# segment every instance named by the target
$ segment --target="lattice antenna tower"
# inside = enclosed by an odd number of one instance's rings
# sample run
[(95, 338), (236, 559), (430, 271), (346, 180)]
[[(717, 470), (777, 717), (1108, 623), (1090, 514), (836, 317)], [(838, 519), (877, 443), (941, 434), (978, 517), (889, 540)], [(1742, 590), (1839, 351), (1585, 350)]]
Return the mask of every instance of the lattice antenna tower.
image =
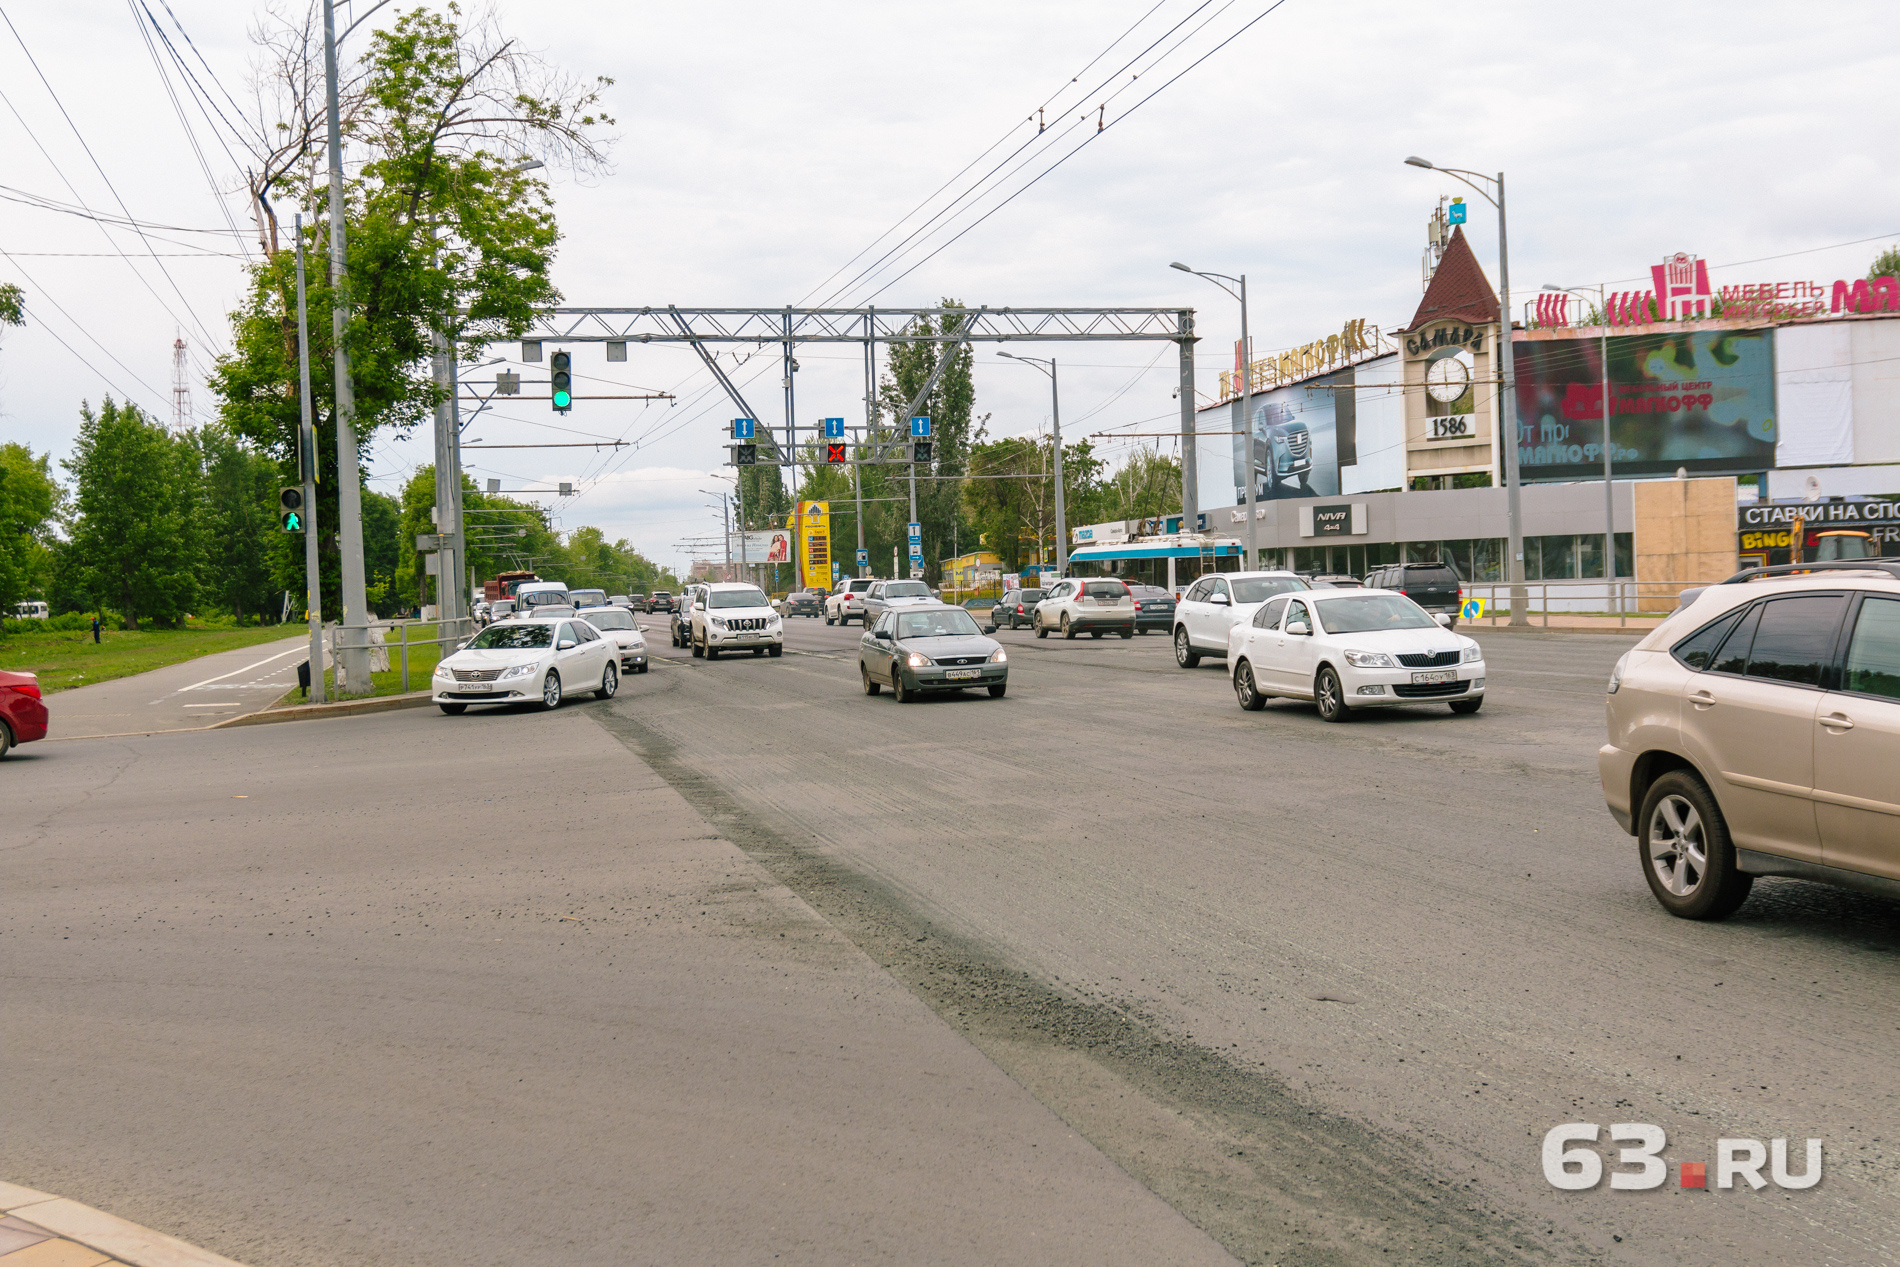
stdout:
[(181, 329), (173, 343), (173, 373), (172, 378), (173, 416), (172, 429), (175, 434), (181, 434), (188, 429), (192, 413), (192, 405), (188, 369), (187, 343)]

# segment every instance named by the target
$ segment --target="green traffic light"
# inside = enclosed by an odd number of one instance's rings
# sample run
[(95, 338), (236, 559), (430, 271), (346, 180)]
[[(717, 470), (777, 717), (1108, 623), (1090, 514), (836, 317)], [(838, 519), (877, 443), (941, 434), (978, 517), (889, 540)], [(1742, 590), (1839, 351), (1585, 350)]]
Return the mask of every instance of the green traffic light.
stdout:
[(301, 515), (297, 512), (291, 511), (284, 514), (284, 531), (295, 532), (302, 530)]
[(555, 407), (559, 409), (567, 409), (571, 404), (571, 396), (569, 392), (562, 390), (556, 390), (553, 394), (553, 402)]

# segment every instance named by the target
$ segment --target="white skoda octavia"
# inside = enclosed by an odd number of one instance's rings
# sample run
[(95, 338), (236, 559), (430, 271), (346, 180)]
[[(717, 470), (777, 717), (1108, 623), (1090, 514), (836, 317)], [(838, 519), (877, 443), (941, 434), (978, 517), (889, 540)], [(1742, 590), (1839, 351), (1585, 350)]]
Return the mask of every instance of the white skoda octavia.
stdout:
[(1377, 588), (1302, 592), (1274, 597), (1229, 631), (1227, 655), (1237, 699), (1242, 709), (1257, 710), (1272, 696), (1313, 700), (1327, 722), (1347, 721), (1355, 709), (1440, 701), (1459, 714), (1476, 713), (1482, 704), (1486, 671), (1481, 649), (1473, 639), (1452, 633), (1406, 595)]
[(548, 709), (558, 707), (566, 693), (592, 690), (598, 699), (609, 699), (617, 692), (619, 648), (582, 619), (523, 619), (503, 621), (485, 628), (462, 649), (440, 661), (432, 681), (433, 699), (446, 714), (462, 714), (470, 704), (520, 703), (537, 699)]

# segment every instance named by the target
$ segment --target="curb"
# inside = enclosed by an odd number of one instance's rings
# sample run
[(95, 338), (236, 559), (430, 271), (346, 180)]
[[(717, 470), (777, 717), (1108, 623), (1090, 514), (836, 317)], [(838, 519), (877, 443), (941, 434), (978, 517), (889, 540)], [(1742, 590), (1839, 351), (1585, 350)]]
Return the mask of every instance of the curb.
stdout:
[[(111, 1262), (135, 1267), (243, 1267), (237, 1262), (68, 1199), (0, 1181), (0, 1215), (46, 1232), (46, 1238), (0, 1254), (0, 1264), (19, 1255), (23, 1262), (86, 1263), (91, 1267), (110, 1267)], [(93, 1259), (84, 1252), (88, 1250), (105, 1258)]]
[(1514, 627), (1507, 625), (1460, 625), (1454, 632), (1472, 634), (1480, 631), (1490, 633), (1608, 634), (1612, 635), (1641, 636), (1653, 631), (1662, 623), (1658, 621), (1644, 625), (1624, 627), (1608, 626), (1549, 626), (1533, 625), (1526, 627)]
[(267, 709), (226, 719), (204, 729), (215, 729), (350, 716), (425, 706), (433, 702), (433, 692), (423, 691), (368, 699)]

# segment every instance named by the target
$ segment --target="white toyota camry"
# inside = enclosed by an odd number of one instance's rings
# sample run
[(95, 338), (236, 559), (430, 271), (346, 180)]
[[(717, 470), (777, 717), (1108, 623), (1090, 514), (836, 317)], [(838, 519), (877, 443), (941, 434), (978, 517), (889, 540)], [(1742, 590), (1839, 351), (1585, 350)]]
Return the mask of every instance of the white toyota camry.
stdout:
[(484, 629), (463, 649), (441, 660), (432, 681), (433, 699), (446, 714), (461, 714), (472, 704), (520, 703), (537, 699), (548, 709), (558, 707), (566, 693), (592, 690), (598, 699), (610, 699), (618, 689), (619, 648), (582, 619), (518, 619), (495, 623)]
[(1272, 696), (1314, 700), (1325, 721), (1345, 721), (1358, 708), (1445, 701), (1456, 714), (1476, 713), (1482, 704), (1486, 670), (1480, 646), (1472, 639), (1453, 633), (1402, 593), (1373, 589), (1306, 591), (1274, 597), (1229, 631), (1227, 656), (1237, 700), (1243, 709), (1258, 710)]

